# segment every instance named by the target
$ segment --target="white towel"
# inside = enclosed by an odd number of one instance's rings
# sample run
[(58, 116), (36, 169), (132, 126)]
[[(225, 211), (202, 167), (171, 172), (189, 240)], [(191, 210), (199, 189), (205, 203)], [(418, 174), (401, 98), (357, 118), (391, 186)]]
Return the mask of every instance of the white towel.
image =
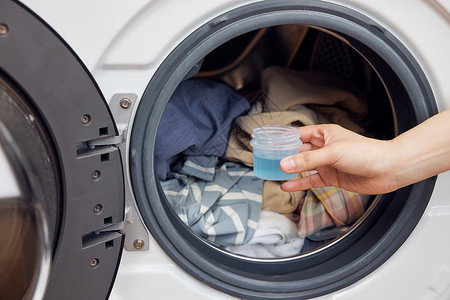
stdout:
[(293, 256), (299, 254), (304, 244), (304, 239), (297, 236), (297, 227), (295, 223), (291, 221), (282, 214), (270, 211), (261, 211), (256, 231), (253, 237), (248, 243), (243, 245), (226, 247), (227, 250), (233, 253), (245, 256), (259, 258), (276, 258)]

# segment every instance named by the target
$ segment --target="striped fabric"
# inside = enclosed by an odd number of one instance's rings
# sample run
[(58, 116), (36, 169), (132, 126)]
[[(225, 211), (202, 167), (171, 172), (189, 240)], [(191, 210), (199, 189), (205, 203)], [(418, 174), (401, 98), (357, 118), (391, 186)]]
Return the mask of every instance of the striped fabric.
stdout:
[(247, 243), (253, 236), (256, 229), (261, 209), (263, 180), (256, 177), (252, 169), (236, 163), (227, 162), (220, 164), (218, 158), (214, 156), (186, 156), (185, 160), (180, 169), (172, 174), (174, 178), (161, 182), (162, 187), (169, 202), (178, 216), (193, 232), (210, 241), (222, 246), (239, 245)]
[(365, 195), (354, 193), (335, 187), (324, 187), (320, 188), (313, 188), (307, 192), (303, 206), (300, 207), (299, 236), (304, 237), (326, 228), (337, 226), (338, 227), (352, 223), (364, 213), (369, 197)]

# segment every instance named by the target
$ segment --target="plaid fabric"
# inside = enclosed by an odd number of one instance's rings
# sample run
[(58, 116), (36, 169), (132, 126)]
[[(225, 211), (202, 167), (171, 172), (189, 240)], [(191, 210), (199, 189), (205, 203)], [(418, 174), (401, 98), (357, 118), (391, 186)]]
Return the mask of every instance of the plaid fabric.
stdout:
[(326, 228), (336, 226), (341, 226), (352, 223), (364, 213), (366, 205), (368, 201), (368, 196), (351, 192), (335, 187), (324, 187), (320, 188), (313, 188), (307, 192), (303, 206), (299, 208), (300, 210), (300, 219), (298, 225), (300, 238), (311, 234)]

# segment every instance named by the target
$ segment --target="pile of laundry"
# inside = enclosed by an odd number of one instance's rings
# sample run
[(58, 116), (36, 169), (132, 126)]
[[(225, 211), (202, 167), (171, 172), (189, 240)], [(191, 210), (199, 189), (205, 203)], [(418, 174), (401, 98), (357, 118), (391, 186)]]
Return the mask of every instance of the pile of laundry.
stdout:
[(261, 95), (255, 99), (248, 100), (224, 83), (207, 79), (193, 78), (180, 83), (168, 103), (160, 121), (155, 143), (155, 170), (168, 201), (178, 216), (195, 234), (231, 252), (245, 256), (263, 258), (289, 257), (301, 253), (306, 238), (326, 229), (335, 228), (339, 229), (351, 224), (363, 214), (369, 201), (369, 196), (350, 192), (336, 187), (315, 188), (305, 191), (286, 193), (279, 188), (282, 182), (261, 180), (254, 175), (252, 148), (250, 144), (251, 134), (255, 127), (266, 125), (279, 125), (300, 126), (324, 123), (335, 123), (359, 133), (364, 133), (364, 129), (358, 125), (358, 120), (362, 120), (367, 112), (366, 102), (361, 94), (348, 83), (317, 72), (304, 72), (278, 67), (269, 67), (261, 75)]

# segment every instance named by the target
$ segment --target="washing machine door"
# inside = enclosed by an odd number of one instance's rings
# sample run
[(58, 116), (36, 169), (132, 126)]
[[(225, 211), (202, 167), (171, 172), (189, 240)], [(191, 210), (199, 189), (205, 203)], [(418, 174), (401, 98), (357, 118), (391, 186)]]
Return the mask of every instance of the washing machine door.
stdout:
[[(124, 185), (122, 164), (119, 148), (100, 141), (116, 136), (117, 132), (113, 118), (103, 97), (92, 77), (73, 51), (50, 27), (20, 3), (9, 1), (0, 1), (0, 119), (11, 138), (2, 140), (2, 146), (18, 149), (23, 162), (24, 178), (33, 178), (34, 182), (30, 189), (39, 192), (35, 199), (35, 210), (44, 212), (45, 227), (51, 260), (50, 270), (44, 295), (44, 299), (104, 299), (108, 297), (116, 274), (123, 247), (124, 235), (120, 230), (124, 217)], [(8, 263), (11, 269), (2, 269), (2, 277), (19, 278), (18, 272), (7, 272), (27, 263), (25, 255), (9, 262), (4, 254), (19, 251), (11, 246), (8, 250), (0, 247), (0, 266)], [(20, 297), (31, 298), (30, 290), (35, 283), (31, 279), (25, 282)], [(0, 291), (14, 288), (0, 282)], [(11, 174), (2, 170), (2, 183)], [(0, 197), (0, 203), (5, 204), (12, 197)], [(18, 166), (13, 161), (9, 159), (9, 165)], [(27, 241), (25, 233), (22, 240)]]

